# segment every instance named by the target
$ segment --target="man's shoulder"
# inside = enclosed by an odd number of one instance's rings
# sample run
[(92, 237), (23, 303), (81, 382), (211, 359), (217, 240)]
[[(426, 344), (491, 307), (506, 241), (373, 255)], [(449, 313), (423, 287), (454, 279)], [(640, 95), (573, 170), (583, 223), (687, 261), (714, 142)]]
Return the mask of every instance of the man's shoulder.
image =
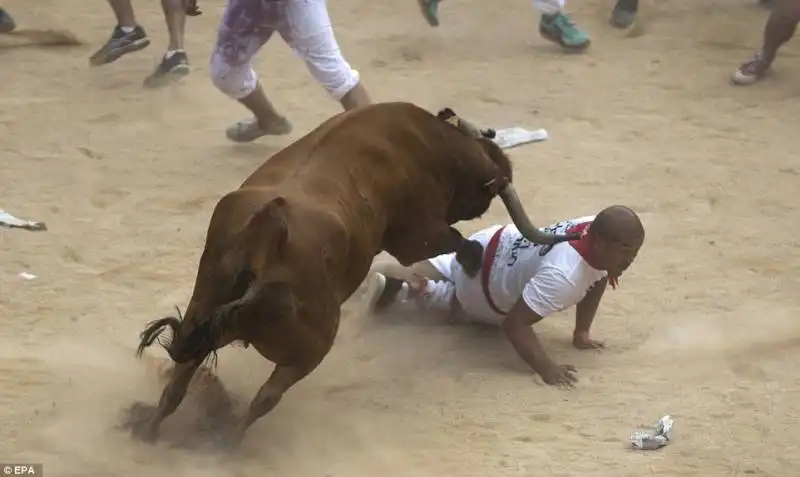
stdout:
[(567, 276), (569, 276), (581, 267), (583, 259), (575, 248), (569, 242), (563, 242), (552, 245), (550, 249), (545, 254), (541, 263), (541, 268), (550, 268), (555, 269)]

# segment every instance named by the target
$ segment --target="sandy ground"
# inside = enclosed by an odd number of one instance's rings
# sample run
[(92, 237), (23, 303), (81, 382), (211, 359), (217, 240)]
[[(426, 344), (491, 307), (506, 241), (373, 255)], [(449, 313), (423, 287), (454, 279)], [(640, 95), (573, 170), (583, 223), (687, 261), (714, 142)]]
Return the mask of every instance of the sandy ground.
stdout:
[[(591, 213), (611, 203), (626, 203), (640, 212), (649, 234), (644, 249), (619, 291), (607, 294), (593, 332), (609, 344), (604, 352), (580, 352), (570, 347), (571, 310), (536, 325), (551, 355), (580, 368), (580, 383), (573, 392), (550, 388), (529, 373), (499, 333), (410, 316), (378, 321), (362, 314), (358, 296), (351, 300), (334, 352), (269, 415), (254, 425), (240, 451), (226, 456), (203, 447), (182, 448), (194, 434), (203, 401), (197, 394), (164, 427), (164, 438), (154, 446), (136, 442), (115, 426), (132, 401), (155, 402), (161, 389), (157, 368), (164, 351), (154, 348), (144, 362), (133, 358), (138, 332), (148, 321), (187, 304), (212, 205), (273, 153), (339, 110), (281, 41), (273, 41), (258, 58), (258, 68), (275, 102), (296, 124), (294, 136), (238, 147), (227, 142), (222, 129), (246, 114), (215, 89), (208, 79), (207, 61), (223, 1), (201, 2), (206, 15), (190, 20), (188, 42), (192, 73), (182, 84), (146, 92), (140, 84), (159, 58), (166, 36), (157, 2), (136, 2), (137, 14), (154, 39), (152, 47), (100, 69), (88, 68), (88, 57), (108, 36), (112, 13), (98, 0), (4, 0), (22, 26), (69, 28), (89, 45), (63, 50), (0, 48), (0, 209), (48, 223), (49, 232), (4, 231), (0, 254), (0, 460), (41, 460), (50, 476), (234, 476), (271, 475), (319, 477), (497, 476), (796, 475), (800, 442), (796, 429), (800, 407), (800, 308), (797, 129), (800, 70), (795, 44), (781, 52), (775, 77), (753, 88), (728, 87), (727, 76), (758, 44), (767, 13), (749, 0), (664, 1), (643, 4), (642, 27), (626, 36), (606, 25), (611, 0), (573, 1), (574, 17), (593, 35), (594, 45), (584, 56), (565, 55), (538, 36), (528, 2), (517, 0), (500, 10), (483, 0), (447, 1), (442, 8), (444, 24), (436, 31), (423, 22), (412, 2), (331, 1), (331, 11), (343, 49), (377, 100), (412, 100), (432, 110), (447, 106), (484, 125), (545, 127), (552, 139), (512, 151), (518, 187), (538, 224)], [(220, 354), (219, 374), (239, 407), (246, 404), (272, 368), (253, 351), (230, 347)], [(668, 413), (676, 419), (674, 443), (658, 452), (629, 451), (629, 432)], [(508, 218), (500, 206), (480, 220), (459, 225), (467, 233)], [(22, 280), (20, 271), (38, 275), (36, 280)]]

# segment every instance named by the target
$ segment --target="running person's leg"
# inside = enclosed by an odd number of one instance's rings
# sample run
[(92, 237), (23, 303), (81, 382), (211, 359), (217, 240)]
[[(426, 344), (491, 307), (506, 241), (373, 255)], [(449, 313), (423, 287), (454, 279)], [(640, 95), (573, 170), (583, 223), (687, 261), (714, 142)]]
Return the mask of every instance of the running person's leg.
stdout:
[(779, 49), (793, 37), (800, 19), (800, 0), (777, 0), (765, 26), (762, 46), (754, 58), (742, 64), (733, 74), (731, 80), (734, 85), (749, 85), (755, 83), (764, 77), (770, 69)]
[(633, 24), (637, 17), (639, 0), (617, 0), (612, 12), (610, 21), (613, 26), (620, 29), (624, 29), (629, 27)]
[(326, 0), (290, 0), (286, 2), (285, 21), (280, 24), (279, 31), (284, 40), (305, 62), (310, 73), (325, 89), (332, 98), (339, 102), (346, 111), (372, 103), (359, 75), (344, 58), (339, 47), (327, 9)]
[(222, 18), (211, 59), (211, 75), (214, 85), (225, 94), (238, 101), (254, 114), (254, 120), (236, 123), (226, 131), (227, 138), (236, 142), (249, 142), (265, 135), (283, 135), (291, 132), (292, 127), (288, 120), (277, 112), (265, 93), (252, 66), (252, 58), (269, 39), (281, 20), (282, 5), (278, 2), (269, 2), (262, 0), (229, 0)]
[(569, 15), (564, 12), (565, 4), (565, 0), (532, 0), (533, 7), (542, 13), (540, 20), (539, 29), (540, 33), (544, 38), (554, 42), (569, 50), (580, 51), (586, 49), (590, 44), (590, 38), (574, 24)]
[[(564, 13), (565, 0), (532, 0), (533, 6), (542, 13), (539, 25), (540, 34), (545, 38), (559, 44), (567, 49), (579, 51), (589, 47), (590, 40), (586, 34), (575, 26), (568, 14)], [(435, 27), (439, 25), (438, 8), (442, 0), (417, 0), (420, 11), (428, 24)]]
[(418, 5), (421, 13), (430, 26), (436, 27), (439, 26), (438, 11), (438, 7), (442, 0), (417, 0)]
[(16, 24), (13, 18), (2, 8), (0, 8), (0, 34), (5, 33), (10, 33), (16, 28)]
[(130, 0), (107, 0), (114, 12), (117, 23), (112, 32), (110, 39), (97, 51), (90, 58), (90, 65), (95, 66), (100, 66), (114, 61), (126, 54), (143, 49), (148, 46), (150, 42), (143, 27), (137, 24)]
[(188, 58), (184, 46), (185, 28), (187, 9), (193, 7), (187, 4), (185, 0), (160, 0), (164, 14), (169, 36), (169, 42), (167, 50), (153, 73), (145, 79), (144, 86), (157, 87), (178, 79), (188, 74), (189, 70)]

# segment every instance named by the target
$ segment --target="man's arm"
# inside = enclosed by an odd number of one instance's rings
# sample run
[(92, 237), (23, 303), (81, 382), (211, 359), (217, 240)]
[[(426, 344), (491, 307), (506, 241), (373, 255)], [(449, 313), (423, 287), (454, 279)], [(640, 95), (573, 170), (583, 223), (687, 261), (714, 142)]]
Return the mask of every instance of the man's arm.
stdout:
[(589, 335), (591, 326), (603, 295), (607, 285), (607, 278), (603, 278), (594, 284), (581, 301), (576, 306), (576, 315), (575, 327), (573, 335), (573, 346), (579, 349), (590, 349), (601, 348), (605, 345), (601, 342), (590, 339)]
[(571, 386), (577, 379), (572, 375), (577, 370), (571, 365), (558, 365), (548, 357), (531, 326), (543, 318), (531, 310), (522, 298), (520, 299), (508, 314), (502, 324), (503, 330), (519, 356), (548, 384), (554, 385)]
[(522, 359), (548, 384), (571, 386), (573, 382), (577, 380), (573, 375), (576, 370), (572, 365), (558, 365), (548, 357), (531, 326), (558, 309), (565, 294), (569, 294), (570, 290), (562, 274), (557, 270), (545, 270), (535, 276), (526, 286), (522, 296), (507, 315), (502, 324), (502, 328), (514, 348)]

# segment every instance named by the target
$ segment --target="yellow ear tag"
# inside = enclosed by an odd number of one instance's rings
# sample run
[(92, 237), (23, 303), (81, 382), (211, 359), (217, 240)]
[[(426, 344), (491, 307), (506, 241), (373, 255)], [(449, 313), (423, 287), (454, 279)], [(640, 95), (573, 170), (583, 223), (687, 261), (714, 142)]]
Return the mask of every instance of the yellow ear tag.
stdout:
[(449, 118), (445, 121), (456, 127), (459, 127), (460, 125), (460, 121), (458, 117), (459, 116), (454, 115)]

